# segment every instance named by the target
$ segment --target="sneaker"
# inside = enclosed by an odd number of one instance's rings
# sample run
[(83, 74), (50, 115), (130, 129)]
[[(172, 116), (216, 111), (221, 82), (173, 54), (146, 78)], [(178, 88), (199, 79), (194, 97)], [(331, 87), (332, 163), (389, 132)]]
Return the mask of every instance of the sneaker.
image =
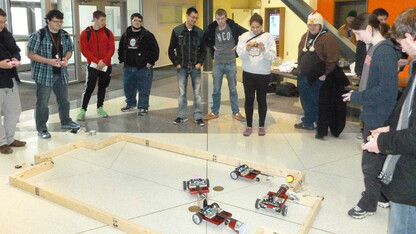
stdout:
[(348, 215), (354, 218), (358, 219), (362, 219), (369, 215), (373, 215), (376, 213), (374, 212), (368, 212), (361, 209), (360, 207), (356, 206), (355, 207), (351, 209), (348, 211)]
[(252, 133), (252, 128), (250, 127), (248, 127), (244, 130), (243, 135), (244, 136), (250, 136)]
[(65, 125), (61, 125), (61, 129), (79, 129), (81, 127), (80, 124), (76, 123), (71, 121), (70, 123)]
[(267, 135), (266, 134), (266, 132), (265, 127), (259, 127), (258, 131), (258, 135), (261, 136)]
[(131, 106), (127, 105), (125, 107), (121, 108), (121, 111), (124, 112), (131, 111), (135, 109), (135, 106)]
[(84, 121), (85, 119), (85, 114), (86, 110), (82, 108), (81, 107), (80, 111), (77, 116), (77, 120), (80, 121)]
[(138, 113), (138, 116), (146, 116), (148, 114), (148, 110), (146, 109), (140, 109)]
[(360, 129), (360, 131), (356, 136), (357, 139), (362, 140), (363, 138), (363, 129)]
[(11, 147), (22, 147), (26, 145), (26, 142), (24, 141), (15, 140), (10, 144), (8, 145)]
[(204, 119), (198, 119), (196, 120), (195, 121), (195, 122), (198, 126), (203, 127), (205, 126), (205, 124), (203, 120)]
[(313, 125), (312, 127), (308, 127), (303, 124), (303, 122), (301, 122), (296, 124), (293, 126), (297, 129), (313, 130), (314, 130), (314, 129)]
[(173, 124), (177, 125), (183, 123), (185, 123), (188, 119), (185, 118), (183, 119), (179, 117), (177, 118), (173, 121)]
[(46, 130), (42, 130), (44, 131), (38, 133), (38, 137), (39, 135), (42, 139), (46, 139), (51, 138), (51, 134)]
[(218, 118), (219, 116), (211, 112), (202, 118), (204, 119), (202, 120), (209, 120)]
[(378, 201), (378, 206), (382, 208), (385, 208), (386, 209), (390, 207), (390, 203), (388, 202), (382, 202)]
[(103, 109), (103, 107), (99, 107), (98, 109), (97, 107), (97, 112), (100, 117), (104, 118), (108, 117), (108, 115)]
[(0, 146), (0, 153), (3, 154), (9, 154), (13, 153), (13, 150), (9, 145), (5, 144), (5, 145)]
[[(385, 208), (386, 209), (390, 207), (390, 203), (388, 202), (386, 202), (378, 201), (378, 204), (377, 205), (382, 208)], [(365, 192), (364, 190), (361, 194), (361, 196), (364, 196)]]
[(233, 118), (239, 121), (243, 121), (247, 119), (239, 112), (240, 113), (238, 113), (234, 115), (233, 114)]

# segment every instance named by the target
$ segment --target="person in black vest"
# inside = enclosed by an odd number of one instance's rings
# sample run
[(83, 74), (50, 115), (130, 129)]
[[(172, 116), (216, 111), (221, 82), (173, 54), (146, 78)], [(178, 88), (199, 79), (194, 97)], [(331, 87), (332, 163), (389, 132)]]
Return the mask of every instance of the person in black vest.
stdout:
[(20, 63), (19, 61), (21, 58), (19, 53), (20, 49), (17, 45), (15, 40), (12, 35), (5, 26), (7, 21), (5, 10), (0, 9), (0, 88), (0, 114), (3, 114), (4, 118), (3, 124), (0, 120), (0, 153), (5, 154), (9, 154), (13, 152), (12, 147), (22, 147), (26, 145), (26, 142), (20, 141), (14, 138), (17, 123), (19, 119), (21, 111), (21, 104), (16, 81), (20, 82), (19, 77), (18, 79), (16, 68)]
[[(143, 116), (148, 113), (149, 103), (149, 99), (153, 77), (153, 67), (159, 56), (159, 46), (153, 34), (142, 26), (143, 19), (142, 15), (138, 13), (131, 14), (131, 25), (127, 29), (120, 39), (118, 53), (120, 63), (124, 63), (123, 70), (123, 84), (126, 100), (126, 106), (120, 109), (124, 112), (132, 110), (137, 106), (139, 110), (138, 115)], [(139, 94), (138, 103), (136, 100), (137, 91)]]

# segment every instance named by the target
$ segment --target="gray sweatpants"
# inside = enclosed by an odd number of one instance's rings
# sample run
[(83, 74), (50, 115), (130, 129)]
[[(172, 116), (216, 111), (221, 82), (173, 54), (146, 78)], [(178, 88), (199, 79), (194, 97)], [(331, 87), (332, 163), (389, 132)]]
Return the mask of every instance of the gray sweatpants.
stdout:
[(15, 140), (14, 137), (17, 122), (18, 122), (21, 112), (21, 104), (18, 90), (16, 81), (13, 79), (14, 84), (14, 88), (0, 88), (0, 115), (4, 116), (3, 121), (0, 121), (0, 146), (7, 144), (11, 144)]

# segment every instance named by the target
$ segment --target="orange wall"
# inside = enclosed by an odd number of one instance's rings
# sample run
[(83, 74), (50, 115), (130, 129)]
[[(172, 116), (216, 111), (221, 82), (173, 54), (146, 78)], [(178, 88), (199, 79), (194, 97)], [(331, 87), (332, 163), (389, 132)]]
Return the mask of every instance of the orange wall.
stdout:
[[(388, 24), (391, 25), (394, 23), (394, 19), (405, 9), (416, 6), (416, 0), (400, 0), (398, 5), (398, 1), (392, 0), (368, 0), (368, 12), (372, 12), (375, 8), (383, 8), (387, 10), (389, 14)], [(329, 23), (333, 24), (334, 14), (334, 0), (318, 0), (317, 9)]]
[[(368, 0), (368, 12), (372, 12), (375, 8), (382, 8), (386, 9), (389, 14), (388, 23), (389, 25), (393, 25), (394, 21), (399, 14), (404, 10), (408, 8), (416, 6), (416, 0), (399, 0), (401, 1), (393, 0)], [(317, 9), (329, 23), (333, 24), (334, 16), (334, 5), (335, 0), (318, 0)], [(404, 70), (404, 71), (399, 73), (399, 77), (407, 77), (408, 75), (407, 70), (408, 72), (408, 65)]]
[(386, 9), (389, 14), (388, 23), (389, 25), (393, 25), (394, 21), (399, 14), (404, 10), (411, 7), (415, 7), (416, 5), (416, 0), (395, 1), (393, 0), (369, 0), (368, 3), (368, 12), (372, 12), (374, 9), (378, 8), (382, 8)]
[(332, 24), (333, 24), (334, 14), (334, 0), (318, 0), (317, 7), (317, 11), (323, 16), (325, 20)]

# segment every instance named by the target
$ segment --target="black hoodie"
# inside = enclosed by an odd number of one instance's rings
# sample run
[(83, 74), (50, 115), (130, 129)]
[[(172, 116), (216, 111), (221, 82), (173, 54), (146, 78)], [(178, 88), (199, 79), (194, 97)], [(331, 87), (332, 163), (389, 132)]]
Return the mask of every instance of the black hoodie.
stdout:
[(135, 58), (127, 58), (127, 51), (129, 44), (127, 40), (132, 33), (132, 28), (133, 27), (129, 26), (126, 31), (121, 37), (119, 44), (118, 53), (118, 57), (120, 64), (128, 60), (126, 59), (135, 59), (135, 64), (138, 69), (144, 68), (148, 62), (152, 67), (159, 58), (159, 47), (156, 39), (152, 33), (143, 27), (141, 27), (139, 39), (136, 41), (137, 51)]
[[(8, 28), (4, 28), (0, 33), (0, 61), (7, 59), (15, 58), (19, 60), (19, 62), (21, 58), (19, 53), (20, 49), (17, 45), (15, 40), (12, 35), (7, 29)], [(13, 82), (12, 78), (14, 77), (19, 83), (20, 81), (18, 77), (16, 68), (8, 69), (1, 69), (0, 67), (0, 88), (13, 88)]]

